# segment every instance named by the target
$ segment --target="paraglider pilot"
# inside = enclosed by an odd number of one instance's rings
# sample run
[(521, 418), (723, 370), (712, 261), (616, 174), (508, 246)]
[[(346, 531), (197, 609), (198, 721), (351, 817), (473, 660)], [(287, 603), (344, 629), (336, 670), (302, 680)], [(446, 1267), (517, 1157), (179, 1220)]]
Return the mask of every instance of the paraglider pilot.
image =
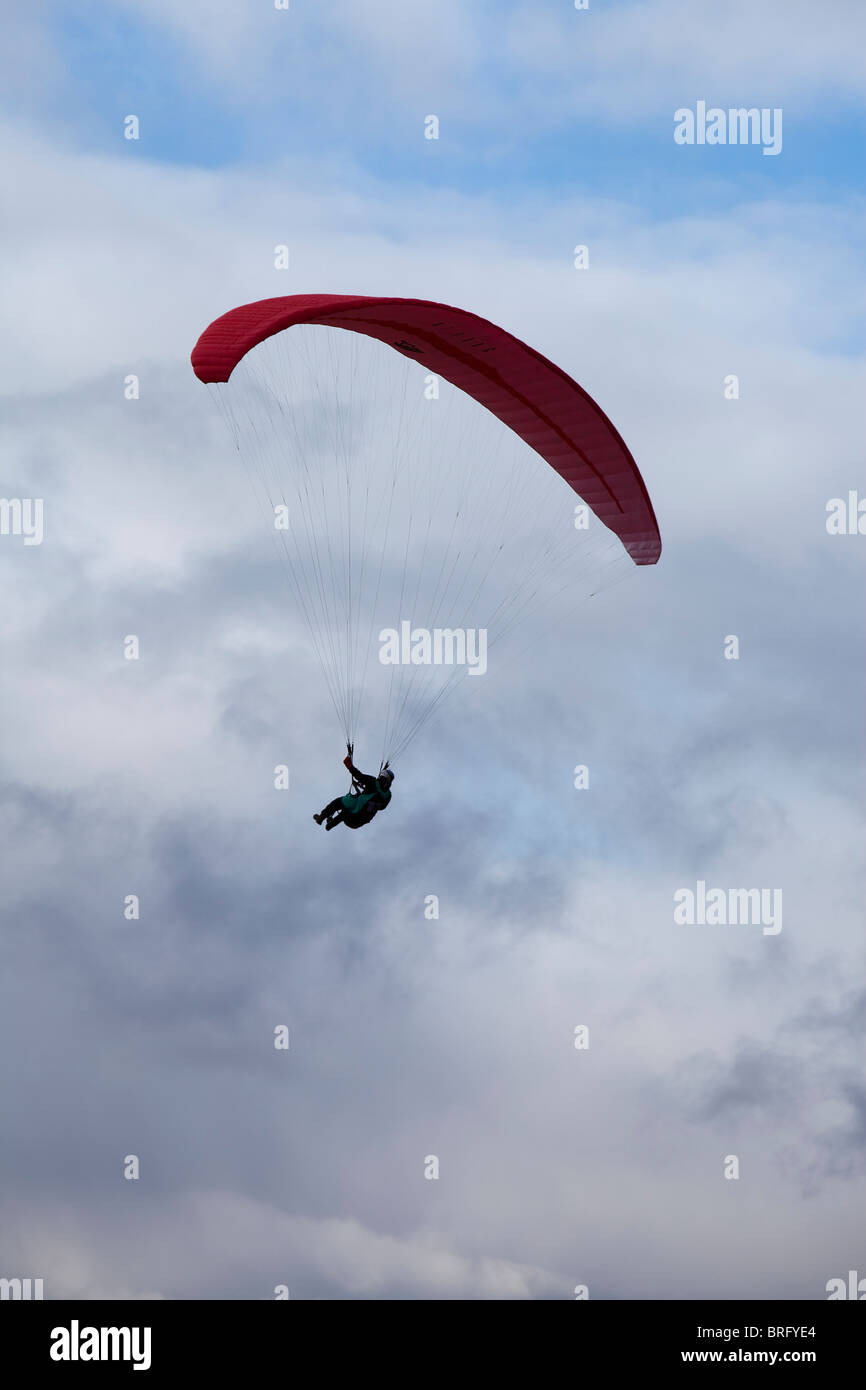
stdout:
[(344, 762), (352, 777), (352, 791), (333, 800), (318, 814), (314, 814), (314, 820), (320, 825), (324, 822), (328, 832), (341, 822), (349, 828), (359, 828), (368, 823), (389, 804), (394, 773), (386, 763), (377, 777), (360, 772), (352, 763), (353, 746), (347, 743), (348, 752)]

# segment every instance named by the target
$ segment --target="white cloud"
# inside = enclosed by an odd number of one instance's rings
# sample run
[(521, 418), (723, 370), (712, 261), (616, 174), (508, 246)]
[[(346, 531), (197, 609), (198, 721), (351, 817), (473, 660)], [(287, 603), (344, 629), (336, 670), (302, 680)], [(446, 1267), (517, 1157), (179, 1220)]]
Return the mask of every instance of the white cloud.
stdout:
[[(2, 307), (5, 478), (47, 497), (47, 541), (39, 550), (0, 548), (4, 576), (3, 759), (9, 967), (3, 971), (5, 1053), (21, 1058), (3, 1099), (11, 1146), (2, 1177), (19, 1210), (15, 1259), (71, 1296), (267, 1296), (276, 1281), (317, 1297), (566, 1297), (581, 1279), (612, 1296), (817, 1296), (863, 1234), (834, 1145), (857, 1163), (851, 1094), (858, 1044), (837, 1019), (856, 964), (861, 912), (859, 537), (832, 543), (822, 532), (824, 500), (858, 480), (860, 364), (849, 349), (856, 306), (857, 211), (789, 201), (740, 202), (716, 217), (655, 219), (596, 197), (505, 197), (411, 190), (360, 175), (347, 154), (211, 173), (77, 151), (73, 137), (17, 128), (3, 257), (18, 267)], [(214, 315), (249, 298), (318, 288), (416, 294), (470, 306), (519, 333), (578, 377), (616, 419), (646, 474), (667, 546), (657, 574), (642, 574), (437, 727), (401, 776), (388, 821), (337, 843), (311, 825), (312, 808), (341, 788), (338, 740), (283, 589), (254, 541), (254, 510), (187, 362), (196, 335)], [(782, 883), (787, 913), (781, 939), (673, 928), (673, 888), (717, 874), (725, 884)], [(104, 1155), (140, 1146), (163, 1183), (142, 1222), (104, 1206)], [(217, 70), (258, 41), (246, 12), (207, 37), (210, 6), (171, 8)], [(355, 12), (379, 53), (409, 55), (401, 80), (410, 84), (425, 47), (407, 19), (389, 36), (385, 8)], [(749, 1060), (760, 1082), (799, 1073), (802, 1087), (748, 1107)], [(287, 1071), (274, 1078), (270, 1028), (287, 1018), (294, 1033)], [(721, 1186), (720, 1154), (742, 1147), (752, 1186)], [(460, 41), (463, 8), (442, 12), (439, 61)], [(119, 661), (119, 640), (140, 629), (147, 660), (132, 671)], [(141, 927), (124, 928), (119, 907), (126, 892), (143, 892)], [(23, 1188), (25, 1170), (44, 1212), (51, 1193), (70, 1193), (41, 1225)], [(292, 765), (293, 794), (278, 802), (271, 770), (284, 757)], [(743, 631), (742, 662), (722, 662), (721, 637)], [(585, 1020), (593, 1031), (588, 1057), (569, 1046), (572, 1027)], [(590, 760), (592, 792), (571, 791), (571, 767)], [(420, 1162), (440, 1146), (442, 1181), (424, 1183)], [(442, 895), (441, 921), (426, 924), (420, 905), (428, 891)], [(290, 242), (290, 275), (272, 271), (272, 246)], [(575, 241), (590, 241), (592, 270), (570, 268)], [(741, 375), (741, 401), (722, 401), (722, 376)], [(141, 401), (121, 400), (126, 373), (141, 374)], [(816, 1045), (800, 1020), (821, 1017), (830, 1031)], [(526, 81), (544, 65), (527, 37)], [(860, 61), (836, 50), (826, 74)], [(596, 29), (621, 21), (597, 8)]]

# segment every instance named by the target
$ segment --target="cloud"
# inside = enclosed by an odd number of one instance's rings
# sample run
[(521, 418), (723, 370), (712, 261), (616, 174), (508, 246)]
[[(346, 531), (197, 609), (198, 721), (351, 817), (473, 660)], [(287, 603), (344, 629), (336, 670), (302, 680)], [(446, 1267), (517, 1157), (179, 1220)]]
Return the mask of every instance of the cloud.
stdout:
[[(601, 1297), (821, 1297), (827, 1277), (856, 1265), (864, 1231), (850, 1180), (863, 1166), (856, 979), (862, 938), (861, 538), (826, 536), (824, 505), (859, 479), (858, 208), (744, 183), (724, 210), (647, 209), (592, 182), (499, 191), (369, 169), (350, 140), (317, 156), (310, 122), (272, 164), (241, 158), (221, 169), (98, 144), (98, 100), (57, 133), (16, 116), (4, 258), (18, 269), (3, 306), (4, 494), (45, 497), (46, 543), (28, 549), (3, 536), (2, 799), (5, 918), (1, 1009), (5, 1054), (2, 1271), (45, 1278), (52, 1296), (265, 1297), (284, 1281), (295, 1298), (568, 1298), (579, 1281)], [(344, 787), (341, 739), (291, 595), (262, 541), (255, 502), (187, 357), (203, 325), (236, 302), (319, 288), (437, 296), (502, 322), (576, 375), (616, 420), (646, 475), (666, 544), (661, 566), (601, 594), (452, 707), (401, 767), (388, 815), (356, 835), (319, 833), (310, 814)], [(461, 8), (433, 10), (433, 36), (381, 8), (352, 9), (365, 46), (356, 72), (333, 50), (348, 102), (404, 54), (403, 99), (431, 42), (430, 73), (478, 73), (478, 90), (460, 97), (481, 121), (490, 77), (478, 56), (482, 22)], [(676, 926), (672, 894), (698, 881), (784, 889), (784, 931)], [(245, 9), (223, 27), (211, 5), (171, 9), (213, 74), (240, 53), (238, 87), (271, 71)], [(497, 21), (491, 60), (508, 45), (528, 87), (560, 64), (538, 19), (521, 65), (513, 12)], [(722, 1159), (736, 1144), (745, 1179), (725, 1184)], [(823, 64), (834, 75), (859, 62), (852, 46)], [(141, 1183), (121, 1179), (125, 1154), (141, 1155)], [(571, 268), (576, 241), (591, 244), (590, 272)], [(273, 246), (289, 242), (291, 272), (273, 270)], [(621, 19), (598, 8), (589, 22), (611, 34)], [(740, 635), (740, 661), (723, 660), (722, 640)], [(141, 661), (122, 658), (128, 633), (141, 639)], [(598, 85), (610, 75), (598, 53), (586, 59)], [(290, 792), (274, 790), (274, 767), (290, 767)], [(589, 790), (574, 790), (575, 764), (590, 767)], [(722, 394), (728, 372), (741, 378), (738, 402)], [(441, 1158), (439, 1181), (422, 1176), (427, 1154)], [(624, 52), (623, 85), (636, 64), (636, 38)], [(289, 1052), (272, 1047), (278, 1025), (290, 1027)], [(574, 1049), (579, 1024), (590, 1028), (589, 1052)], [(139, 400), (123, 397), (128, 374), (139, 376)]]

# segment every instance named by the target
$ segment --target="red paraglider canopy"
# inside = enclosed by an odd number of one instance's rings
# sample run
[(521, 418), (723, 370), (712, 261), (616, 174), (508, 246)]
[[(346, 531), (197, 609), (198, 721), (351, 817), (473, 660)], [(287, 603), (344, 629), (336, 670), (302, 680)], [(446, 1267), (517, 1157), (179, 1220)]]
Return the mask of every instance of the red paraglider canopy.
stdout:
[(260, 300), (237, 308), (216, 319), (199, 338), (191, 357), (194, 372), (203, 382), (225, 382), (244, 355), (266, 338), (297, 324), (314, 324), (345, 329), (373, 337), (410, 357), (477, 400), (537, 451), (565, 480), (619, 538), (637, 565), (655, 564), (662, 552), (659, 530), (647, 490), (631, 454), (617, 430), (593, 399), (561, 369), (505, 330), (469, 312), (424, 300), (336, 295), (297, 295)]

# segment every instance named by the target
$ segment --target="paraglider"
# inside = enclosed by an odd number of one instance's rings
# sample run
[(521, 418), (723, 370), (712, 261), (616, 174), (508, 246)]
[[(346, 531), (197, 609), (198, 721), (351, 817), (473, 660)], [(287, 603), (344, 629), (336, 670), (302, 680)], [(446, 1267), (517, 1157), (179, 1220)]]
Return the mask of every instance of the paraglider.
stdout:
[(344, 763), (352, 777), (352, 791), (333, 800), (320, 813), (314, 814), (313, 818), (320, 826), (324, 821), (326, 830), (330, 831), (340, 822), (349, 828), (356, 829), (368, 824), (379, 812), (387, 807), (391, 800), (391, 786), (394, 780), (394, 773), (388, 766), (384, 767), (377, 776), (362, 773), (354, 765), (352, 760), (353, 750), (350, 745)]
[(194, 372), (213, 392), (269, 514), (270, 524), (349, 749), (363, 719), (383, 732), (379, 777), (363, 780), (348, 796), (369, 798), (352, 810), (340, 797), (319, 815), (319, 823), (366, 824), (391, 798), (384, 776), (466, 674), (487, 675), (487, 650), (530, 619), (554, 610), (558, 597), (594, 593), (628, 569), (655, 564), (662, 550), (658, 527), (645, 484), (621, 435), (589, 394), (561, 369), (504, 329), (467, 311), (419, 299), (306, 294), (255, 301), (223, 314), (204, 331), (191, 354)]

